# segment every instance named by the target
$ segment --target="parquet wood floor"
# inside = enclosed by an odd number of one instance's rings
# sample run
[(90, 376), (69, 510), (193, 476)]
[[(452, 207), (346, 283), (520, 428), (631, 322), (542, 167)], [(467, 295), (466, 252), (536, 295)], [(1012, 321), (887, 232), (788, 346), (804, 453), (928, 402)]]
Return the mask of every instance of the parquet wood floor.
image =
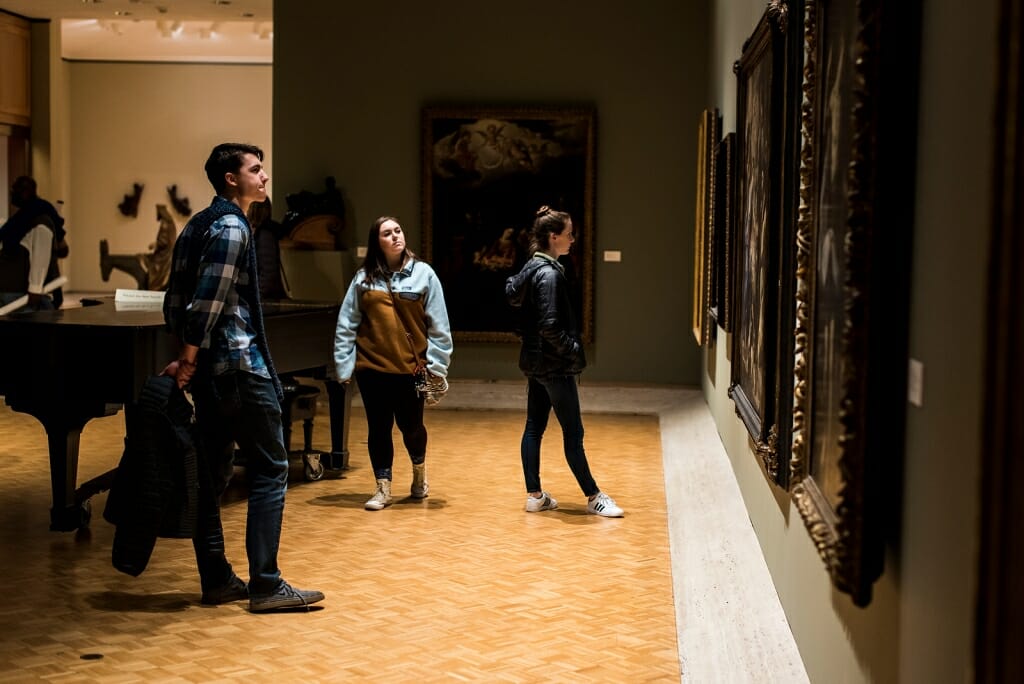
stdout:
[[(300, 472), (288, 494), (280, 560), (284, 576), (297, 586), (322, 589), (328, 597), (315, 612), (254, 616), (242, 604), (202, 607), (191, 545), (183, 540), (160, 539), (148, 568), (138, 579), (116, 572), (109, 563), (113, 528), (100, 517), (106, 494), (93, 498), (93, 520), (88, 532), (48, 532), (49, 487), (44, 430), (34, 418), (0, 407), (0, 548), (4, 598), (0, 602), (0, 682), (333, 682), (371, 680), (385, 682), (486, 681), (615, 682), (680, 681), (658, 420), (655, 416), (585, 415), (587, 450), (596, 479), (627, 511), (627, 518), (614, 520), (585, 515), (585, 502), (561, 455), (561, 437), (554, 418), (542, 453), (543, 486), (560, 499), (559, 511), (526, 514), (518, 448), (524, 415), (521, 411), (428, 410), (430, 497), (422, 502), (405, 499), (412, 470), (400, 449), (395, 468), (396, 505), (377, 513), (362, 510), (374, 484), (365, 449), (365, 419), (357, 406), (352, 417), (351, 468), (342, 478), (302, 483)], [(83, 435), (79, 483), (115, 465), (122, 449), (123, 415), (89, 422)], [(230, 556), (244, 579), (244, 500), (226, 505), (224, 517)], [(317, 420), (315, 445), (329, 444), (324, 417)]]

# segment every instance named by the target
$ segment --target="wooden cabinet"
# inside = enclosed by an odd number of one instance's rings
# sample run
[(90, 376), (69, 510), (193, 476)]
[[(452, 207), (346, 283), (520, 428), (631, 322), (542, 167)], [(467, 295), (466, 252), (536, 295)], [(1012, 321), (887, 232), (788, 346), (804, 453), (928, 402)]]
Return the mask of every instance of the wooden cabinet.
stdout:
[(23, 19), (0, 13), (0, 123), (24, 126), (30, 126), (31, 104), (30, 63), (30, 31), (29, 22)]

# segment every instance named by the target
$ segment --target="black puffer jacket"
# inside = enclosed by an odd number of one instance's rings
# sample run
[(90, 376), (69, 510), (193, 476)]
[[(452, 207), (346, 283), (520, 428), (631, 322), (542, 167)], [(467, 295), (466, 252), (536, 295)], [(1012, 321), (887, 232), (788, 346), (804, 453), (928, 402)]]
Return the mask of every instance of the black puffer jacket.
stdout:
[(522, 339), (519, 366), (526, 376), (578, 375), (586, 366), (585, 356), (569, 295), (567, 282), (560, 265), (551, 259), (536, 255), (525, 264), (520, 272), (506, 281), (506, 297), (509, 304), (520, 312), (519, 332)]

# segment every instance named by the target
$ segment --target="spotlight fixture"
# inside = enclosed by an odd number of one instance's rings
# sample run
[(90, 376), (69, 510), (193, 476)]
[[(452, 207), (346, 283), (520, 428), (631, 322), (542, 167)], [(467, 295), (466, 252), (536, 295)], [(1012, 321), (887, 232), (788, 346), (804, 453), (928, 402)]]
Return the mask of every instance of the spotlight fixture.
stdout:
[(167, 20), (159, 19), (156, 22), (157, 29), (161, 36), (165, 38), (171, 38), (181, 29), (181, 23), (177, 21), (170, 24)]
[(122, 30), (118, 22), (105, 20), (97, 20), (97, 26), (106, 31), (109, 31), (115, 35), (122, 36)]
[(220, 22), (213, 22), (207, 27), (200, 27), (198, 31), (199, 38), (204, 39), (210, 39), (211, 37), (215, 37), (220, 27)]

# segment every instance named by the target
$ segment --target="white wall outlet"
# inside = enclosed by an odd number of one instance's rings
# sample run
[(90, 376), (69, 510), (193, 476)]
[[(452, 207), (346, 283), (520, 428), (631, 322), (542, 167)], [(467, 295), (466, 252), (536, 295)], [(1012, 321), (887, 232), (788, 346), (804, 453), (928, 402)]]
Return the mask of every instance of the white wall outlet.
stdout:
[(923, 362), (916, 359), (910, 358), (908, 366), (908, 400), (910, 404), (919, 407), (923, 406), (923, 381), (924, 367)]
[(621, 251), (617, 250), (605, 250), (603, 254), (603, 258), (605, 262), (621, 262)]
[(356, 250), (356, 254), (357, 258), (365, 258), (367, 250), (367, 246), (357, 246)]

